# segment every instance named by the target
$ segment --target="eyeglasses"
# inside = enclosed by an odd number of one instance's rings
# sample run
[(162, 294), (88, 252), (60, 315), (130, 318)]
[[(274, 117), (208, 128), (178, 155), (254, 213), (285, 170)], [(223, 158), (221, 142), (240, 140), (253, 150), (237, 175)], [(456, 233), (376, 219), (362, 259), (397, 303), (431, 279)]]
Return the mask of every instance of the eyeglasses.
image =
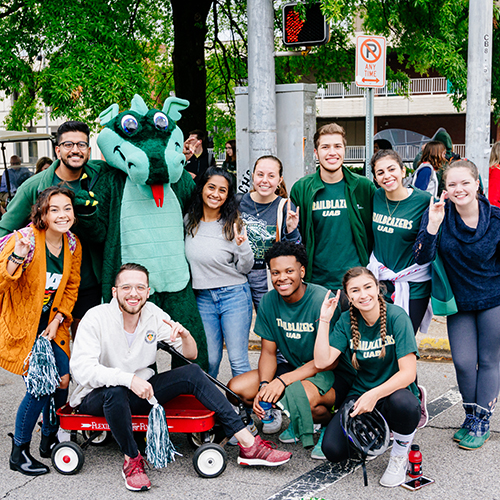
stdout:
[(116, 288), (120, 288), (122, 290), (126, 293), (127, 293), (131, 292), (134, 288), (138, 293), (144, 293), (148, 290), (148, 286), (143, 284), (135, 285), (124, 284), (116, 287)]
[(90, 145), (86, 142), (82, 141), (77, 142), (77, 143), (70, 141), (66, 141), (59, 144), (57, 145), (67, 151), (71, 151), (74, 148), (75, 144), (80, 151), (86, 151)]

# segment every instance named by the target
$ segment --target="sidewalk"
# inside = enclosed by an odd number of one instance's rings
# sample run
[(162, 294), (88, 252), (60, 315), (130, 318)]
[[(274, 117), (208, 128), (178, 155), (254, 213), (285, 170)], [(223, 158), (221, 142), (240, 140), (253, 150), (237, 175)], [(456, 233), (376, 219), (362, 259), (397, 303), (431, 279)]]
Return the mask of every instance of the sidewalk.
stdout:
[[(428, 333), (424, 334), (419, 331), (416, 336), (417, 344), (421, 357), (427, 357), (439, 359), (451, 359), (451, 353), (447, 334), (446, 323), (446, 318), (442, 317), (434, 316), (430, 325)], [(249, 341), (249, 350), (260, 350), (261, 342), (259, 337), (253, 333), (253, 322), (252, 325)]]

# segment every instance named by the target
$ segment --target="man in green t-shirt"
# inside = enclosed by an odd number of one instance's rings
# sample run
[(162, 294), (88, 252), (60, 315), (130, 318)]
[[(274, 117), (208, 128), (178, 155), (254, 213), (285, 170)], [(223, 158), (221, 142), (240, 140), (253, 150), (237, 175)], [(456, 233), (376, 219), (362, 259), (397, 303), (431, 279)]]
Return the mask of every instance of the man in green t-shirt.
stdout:
[[(373, 240), (371, 224), (373, 196), (376, 190), (374, 184), (366, 178), (353, 173), (343, 166), (346, 146), (345, 131), (339, 124), (331, 123), (321, 127), (315, 134), (315, 155), (319, 162), (319, 168), (316, 173), (299, 179), (292, 187), (291, 198), (295, 205), (300, 207), (301, 218), (299, 228), (311, 265), (305, 277), (307, 281), (321, 285), (331, 290), (341, 289), (343, 275), (350, 268), (361, 265), (367, 266), (372, 248)], [(341, 304), (343, 309), (347, 309), (347, 300), (342, 293)]]
[[(313, 354), (321, 306), (328, 290), (318, 285), (308, 284), (303, 281), (306, 271), (308, 259), (305, 247), (291, 242), (283, 241), (274, 244), (264, 257), (270, 270), (274, 289), (264, 295), (260, 304), (254, 330), (262, 339), (262, 347), (258, 369), (235, 377), (229, 383), (229, 387), (241, 397), (247, 406), (251, 406), (259, 418), (264, 419), (263, 432), (271, 434), (279, 431), (281, 427), (281, 408), (275, 408), (266, 416), (259, 402), (277, 403), (290, 414), (291, 426), (280, 435), (279, 440), (286, 443), (301, 441), (304, 447), (313, 446), (314, 424), (327, 424), (332, 417), (331, 410), (334, 404), (339, 405), (347, 393), (354, 375), (352, 367), (344, 357), (323, 372), (314, 367)], [(312, 453), (312, 458), (324, 458), (321, 449), (321, 437)], [(340, 314), (337, 310), (330, 327), (333, 327)], [(278, 349), (285, 359), (277, 354)]]

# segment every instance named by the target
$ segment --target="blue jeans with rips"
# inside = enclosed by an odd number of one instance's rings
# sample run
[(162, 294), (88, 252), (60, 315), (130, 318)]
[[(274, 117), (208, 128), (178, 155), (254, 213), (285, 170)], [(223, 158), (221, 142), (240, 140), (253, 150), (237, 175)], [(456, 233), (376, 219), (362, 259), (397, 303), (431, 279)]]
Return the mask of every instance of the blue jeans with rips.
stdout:
[[(56, 389), (55, 394), (43, 396), (38, 399), (27, 392), (26, 393), (18, 409), (16, 417), (14, 439), (15, 444), (19, 446), (31, 441), (33, 431), (38, 420), (40, 414), (43, 410), (43, 418), (42, 433), (47, 436), (58, 431), (59, 426), (57, 421), (51, 413), (51, 400), (54, 396), (54, 411), (62, 406), (66, 403), (68, 394), (68, 389)], [(57, 367), (60, 377), (69, 373), (69, 359), (65, 352), (53, 341), (50, 342), (53, 349)]]
[(225, 342), (227, 349), (233, 377), (251, 370), (248, 355), (249, 332), (252, 318), (252, 300), (249, 283), (241, 285), (202, 290), (196, 290), (196, 299), (205, 330), (207, 341), (209, 364), (209, 375), (217, 377), (222, 356), (223, 344)]

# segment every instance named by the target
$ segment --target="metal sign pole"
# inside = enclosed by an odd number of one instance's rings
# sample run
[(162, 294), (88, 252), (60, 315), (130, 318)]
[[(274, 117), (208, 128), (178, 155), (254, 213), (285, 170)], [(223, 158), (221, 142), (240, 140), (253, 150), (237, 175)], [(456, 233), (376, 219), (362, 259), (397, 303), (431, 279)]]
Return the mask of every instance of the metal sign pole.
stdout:
[(365, 127), (366, 147), (365, 151), (366, 177), (373, 181), (373, 174), (370, 163), (371, 158), (373, 155), (374, 122), (374, 88), (367, 88), (365, 96), (366, 104), (366, 116)]

